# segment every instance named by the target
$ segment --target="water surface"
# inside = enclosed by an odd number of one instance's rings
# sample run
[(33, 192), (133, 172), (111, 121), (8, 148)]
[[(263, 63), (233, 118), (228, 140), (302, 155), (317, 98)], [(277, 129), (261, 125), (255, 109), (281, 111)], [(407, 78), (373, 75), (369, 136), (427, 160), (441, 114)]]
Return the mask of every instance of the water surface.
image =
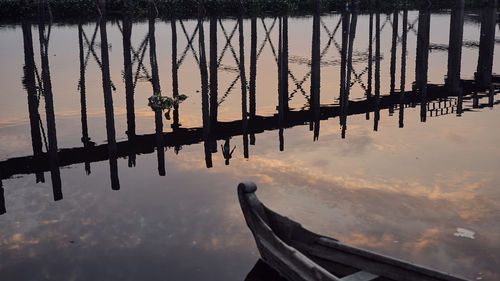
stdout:
[[(243, 280), (260, 257), (245, 222), (235, 194), (238, 181), (256, 181), (260, 198), (269, 207), (302, 223), (307, 228), (350, 244), (471, 279), (494, 280), (500, 279), (500, 187), (499, 83), (499, 28), (493, 10), (459, 11), (399, 11), (389, 14), (362, 14), (340, 13), (299, 17), (186, 20), (107, 21), (103, 19), (77, 24), (26, 21), (0, 28), (0, 168), (2, 189), (0, 196), (0, 280)], [(168, 118), (148, 106), (148, 97), (158, 92), (171, 98), (184, 93), (188, 98), (170, 111)], [(463, 39), (459, 29), (450, 33), (450, 22), (459, 27), (463, 22)]]

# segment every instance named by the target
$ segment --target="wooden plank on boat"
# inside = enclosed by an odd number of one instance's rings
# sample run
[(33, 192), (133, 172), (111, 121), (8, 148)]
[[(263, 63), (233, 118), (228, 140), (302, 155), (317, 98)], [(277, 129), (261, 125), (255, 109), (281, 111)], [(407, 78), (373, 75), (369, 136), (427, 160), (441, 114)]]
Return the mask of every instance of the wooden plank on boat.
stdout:
[(361, 270), (365, 270), (391, 279), (398, 280), (404, 276), (404, 280), (411, 281), (465, 281), (463, 279), (441, 272), (392, 258), (365, 250), (346, 245), (335, 240), (325, 237), (321, 237), (316, 240), (318, 246), (309, 245), (301, 248), (310, 255), (332, 261), (350, 265), (354, 265)]
[(378, 277), (378, 275), (373, 274), (366, 271), (359, 271), (355, 273), (341, 278), (342, 281), (370, 281)]

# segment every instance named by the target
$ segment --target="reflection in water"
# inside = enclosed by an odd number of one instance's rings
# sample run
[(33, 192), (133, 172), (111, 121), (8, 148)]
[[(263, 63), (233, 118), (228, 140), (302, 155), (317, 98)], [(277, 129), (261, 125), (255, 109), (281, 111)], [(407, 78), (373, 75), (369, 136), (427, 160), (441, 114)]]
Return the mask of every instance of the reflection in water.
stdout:
[(310, 130), (313, 130), (314, 132), (313, 140), (315, 141), (319, 138), (320, 122), (320, 30), (320, 26), (319, 1), (316, 1), (316, 10), (313, 19), (312, 43), (311, 66), (311, 82), (309, 104), (311, 111), (312, 120), (310, 124)]
[[(391, 47), (390, 68), (390, 94), (394, 96), (395, 90), (395, 79), (396, 61), (397, 43), (398, 29), (398, 25), (399, 11), (395, 10), (393, 14), (392, 36), (391, 43), (392, 41)], [(389, 113), (391, 116), (394, 112), (394, 106), (389, 107)]]
[(476, 78), (479, 87), (488, 88), (491, 83), (491, 77), (492, 73), (493, 61), (495, 38), (495, 24), (497, 13), (497, 0), (489, 0), (486, 5), (482, 8), (481, 15), (481, 26), (479, 48), (479, 54), (477, 67)]
[[(218, 113), (218, 74), (217, 45), (217, 18), (213, 16), (210, 19), (210, 80), (209, 84), (210, 90), (210, 96), (209, 117), (210, 121), (208, 125), (212, 131), (217, 131)], [(209, 143), (208, 147), (211, 153), (217, 153), (217, 143), (211, 134), (208, 135)]]
[[(372, 95), (372, 88), (373, 56), (373, 13), (374, 12), (370, 11), (369, 18), (369, 27), (368, 48), (368, 64), (367, 68), (368, 73), (367, 84), (367, 88), (365, 92), (366, 97), (368, 100), (371, 99)], [(369, 120), (370, 116), (370, 112), (366, 112), (366, 120)]]
[(99, 19), (99, 25), (101, 40), (102, 77), (102, 85), (104, 97), (106, 124), (107, 139), (108, 145), (107, 144), (108, 151), (110, 172), (111, 186), (113, 190), (119, 190), (120, 188), (118, 173), (117, 157), (118, 157), (115, 133), (115, 126), (113, 106), (113, 100), (111, 87), (109, 59), (107, 35), (105, 15)]
[(244, 49), (244, 40), (243, 19), (242, 21), (243, 13), (243, 7), (242, 5), (240, 14), (238, 18), (239, 40), (239, 64), (240, 80), (242, 96), (242, 132), (243, 138), (244, 158), (249, 158), (249, 149), (248, 144), (249, 146), (248, 133), (248, 126), (247, 91), (247, 83), (245, 71), (245, 65), (244, 60), (245, 56)]
[(235, 145), (231, 150), (230, 139), (231, 138), (227, 138), (224, 143), (224, 145), (221, 144), (222, 153), (225, 160), (225, 165), (229, 165), (229, 161), (232, 157), (232, 155), (236, 147)]
[(1, 173), (0, 175), (0, 215), (5, 214), (6, 212), (5, 199), (4, 195), (4, 191), (3, 184), (1, 178)]
[[(278, 102), (279, 130), (278, 134), (279, 136), (279, 150), (284, 152), (284, 121), (289, 109), (288, 71), (288, 20), (287, 16), (279, 18), (279, 26), (278, 59)], [(251, 93), (251, 118), (255, 119), (255, 78), (256, 74), (251, 74), (251, 89), (254, 89)], [(252, 24), (252, 47), (256, 46), (255, 22), (253, 19)], [(251, 72), (256, 66), (256, 59), (255, 50), (252, 53), (252, 59), (251, 63), (253, 67), (251, 65)]]
[[(88, 58), (90, 52), (93, 48), (93, 44), (97, 33), (97, 24), (92, 39), (92, 43), (89, 47), (89, 51), (87, 53), (87, 58), (84, 57), (84, 50), (83, 37), (84, 31), (81, 22), (79, 22), (78, 27), (79, 49), (80, 73), (80, 78), (78, 86), (80, 91), (80, 97), (81, 119), (82, 135), (81, 140), (85, 148), (86, 147), (93, 146), (94, 144), (89, 137), (88, 128), (87, 112), (86, 95), (85, 75)], [(91, 173), (90, 163), (87, 161), (85, 164), (85, 170), (87, 174)]]
[[(249, 93), (249, 114), (250, 122), (253, 122), (255, 120), (256, 112), (256, 80), (257, 58), (257, 21), (255, 15), (251, 19), (251, 30), (250, 65), (250, 70)], [(255, 134), (250, 134), (250, 144), (254, 146), (256, 141)]]
[(198, 24), (197, 26), (199, 34), (199, 64), (201, 80), (202, 106), (203, 135), (206, 167), (209, 168), (213, 167), (212, 160), (212, 153), (210, 147), (210, 141), (211, 129), (210, 125), (209, 98), (208, 75), (206, 59), (204, 29), (202, 17), (203, 16), (201, 7), (198, 16)]
[(42, 79), (43, 83), (42, 90), (45, 100), (46, 119), (48, 135), (48, 150), (49, 164), (53, 189), (53, 197), (55, 201), (61, 200), (63, 197), (61, 180), (59, 166), (59, 161), (57, 140), (56, 125), (53, 101), (53, 97), (48, 56), (48, 49), (52, 23), (50, 21), (46, 35), (45, 30), (45, 18), (47, 13), (48, 3), (40, 5), (39, 18), (39, 24), (38, 28), (39, 30), (40, 52), (42, 71)]
[(342, 47), (341, 70), (340, 102), (340, 108), (341, 114), (340, 118), (341, 132), (341, 137), (345, 139), (347, 127), (347, 115), (349, 111), (349, 97), (351, 86), (352, 65), (353, 45), (356, 31), (357, 19), (357, 15), (355, 11), (352, 15), (347, 13), (343, 13), (342, 36)]
[[(311, 44), (305, 39), (303, 58), (296, 59), (296, 20), (285, 15), (267, 20), (251, 17), (245, 21), (241, 13), (236, 19), (205, 18), (201, 12), (192, 26), (193, 34), (186, 31), (187, 21), (171, 18), (167, 32), (161, 29), (166, 24), (157, 20), (154, 5), (149, 6), (150, 15), (146, 23), (135, 23), (132, 15), (125, 15), (117, 25), (106, 25), (105, 10), (99, 21), (89, 24), (80, 23), (73, 29), (79, 40), (74, 61), (79, 65), (78, 90), (80, 105), (81, 138), (73, 148), (65, 142), (64, 118), (58, 118), (59, 139), (65, 148), (58, 148), (54, 104), (59, 108), (57, 92), (61, 90), (52, 86), (49, 57), (54, 68), (55, 59), (48, 55), (51, 22), (42, 8), (37, 26), (40, 42), (41, 76), (36, 67), (32, 28), (33, 23), (25, 21), (21, 24), (24, 63), (22, 82), (26, 93), (32, 154), (0, 161), (0, 215), (6, 212), (6, 201), (10, 212), (15, 213), (14, 203), (17, 190), (10, 190), (7, 183), (22, 174), (35, 174), (37, 182), (45, 182), (44, 172), (50, 172), (55, 201), (62, 199), (60, 168), (81, 163), (84, 168), (89, 180), (99, 176), (99, 162), (108, 162), (112, 189), (116, 190), (129, 179), (131, 172), (118, 175), (119, 158), (127, 158), (129, 167), (136, 167), (136, 158), (142, 159), (132, 176), (141, 179), (140, 170), (152, 166), (153, 174), (166, 175), (166, 161), (173, 161), (166, 156), (170, 147), (177, 154), (184, 145), (190, 158), (204, 158), (203, 170), (217, 175), (223, 167), (226, 171), (243, 170), (256, 170), (255, 166), (265, 166), (264, 170), (282, 170), (284, 164), (263, 160), (261, 148), (256, 145), (256, 136), (266, 149), (279, 143), (279, 151), (285, 151), (285, 129), (287, 134), (287, 152), (279, 154), (285, 157), (301, 149), (294, 157), (306, 157), (295, 134), (305, 125), (310, 125), (314, 142), (319, 139), (321, 122), (322, 140), (314, 145), (319, 148), (331, 133), (327, 120), (338, 117), (340, 136), (359, 146), (355, 153), (362, 151), (372, 136), (359, 136), (355, 114), (368, 119), (373, 112), (373, 130), (378, 131), (383, 113), (398, 113), (398, 127), (412, 125), (412, 107), (419, 107), (416, 115), (423, 121), (449, 113), (460, 115), (496, 105), (495, 96), (498, 91), (498, 76), (492, 75), (493, 51), (495, 44), (495, 23), (491, 7), (482, 11), (478, 65), (473, 65), (476, 74), (473, 80), (462, 79), (463, 68), (461, 64), (464, 33), (464, 0), (451, 9), (448, 46), (446, 79), (443, 84), (429, 84), (433, 74), (430, 52), (431, 12), (424, 8), (419, 11), (397, 10), (386, 16), (376, 9), (365, 15), (347, 10), (332, 18), (338, 19), (339, 44), (324, 22), (326, 17), (316, 12), (301, 26), (312, 39)], [(171, 128), (165, 128), (161, 110), (144, 117), (142, 92), (147, 94), (171, 91), (174, 99), (180, 95), (179, 80), (200, 83), (188, 89), (201, 89), (199, 98), (193, 91), (189, 101), (200, 105), (194, 109), (174, 104)], [(95, 89), (91, 71), (86, 67), (90, 60), (95, 61), (102, 76), (102, 91), (104, 98), (105, 120), (97, 119), (96, 123), (106, 124), (106, 143), (95, 143), (90, 140), (102, 139), (92, 127), (92, 93)], [(117, 82), (110, 69), (120, 69), (123, 58), (123, 96), (126, 125), (118, 120), (120, 109), (120, 91), (115, 91), (112, 79)], [(324, 167), (320, 159), (303, 170), (282, 172), (292, 179), (305, 170), (316, 172)], [(330, 45), (337, 47), (339, 55), (328, 62), (327, 50)], [(192, 63), (189, 75), (197, 77), (199, 69), (200, 78), (190, 79), (181, 68), (183, 63)], [(123, 48), (123, 56), (112, 57), (111, 43)], [(305, 75), (303, 79), (296, 79), (297, 60), (302, 63)], [(249, 157), (252, 148), (252, 161), (240, 162), (235, 152), (238, 145), (244, 159)], [(165, 44), (172, 49), (167, 62), (163, 56)], [(367, 52), (360, 52), (356, 46), (366, 40)], [(176, 165), (169, 165), (169, 180), (175, 176)], [(202, 121), (200, 126), (182, 126), (192, 120)], [(389, 45), (389, 60), (385, 61), (383, 48)], [(145, 33), (137, 40), (132, 35), (132, 30)], [(229, 104), (233, 111), (230, 119), (224, 116)], [(269, 51), (270, 62), (258, 59)], [(272, 101), (272, 113), (262, 110)], [(227, 80), (227, 71), (235, 75), (234, 80)], [(140, 154), (150, 154), (155, 159), (141, 158)], [(225, 65), (225, 59), (235, 63), (236, 67)], [(314, 185), (321, 180), (315, 178), (306, 184)], [(453, 141), (461, 141), (460, 136), (451, 134)], [(114, 26), (121, 32), (110, 34)], [(213, 245), (220, 246), (221, 241), (212, 241)], [(265, 88), (259, 88), (261, 81), (265, 81)], [(141, 132), (141, 125), (151, 131)], [(68, 198), (57, 207), (72, 201)], [(134, 49), (135, 39), (141, 45)], [(297, 97), (304, 102), (297, 106)], [(269, 138), (263, 131), (272, 131)], [(45, 106), (45, 112), (40, 107), (42, 101)], [(276, 176), (275, 182), (285, 180)], [(242, 145), (237, 143), (242, 135)], [(200, 144), (201, 150), (192, 144)], [(412, 36), (417, 35), (416, 44)], [(117, 103), (114, 109), (113, 97)], [(46, 119), (40, 117), (44, 112)]]
[[(39, 112), (39, 105), (40, 93), (37, 92), (37, 88), (35, 80), (35, 66), (31, 25), (31, 24), (26, 21), (22, 21), (22, 26), (24, 49), (24, 58), (25, 62), (23, 83), (28, 95), (28, 105), (31, 133), (31, 139), (34, 158), (38, 158), (42, 153), (42, 137), (40, 128), (41, 122)], [(36, 182), (45, 182), (44, 174), (39, 171), (36, 175)]]
[[(153, 90), (153, 94), (161, 94), (160, 83), (158, 71), (158, 66), (156, 54), (155, 24), (155, 11), (154, 7), (152, 3), (150, 3), (149, 12), (149, 18), (148, 22), (149, 32), (148, 34), (149, 38), (149, 50), (151, 70), (152, 74), (151, 77), (151, 81)], [(166, 176), (165, 163), (165, 155), (163, 133), (163, 122), (162, 109), (156, 108), (155, 111), (155, 120), (156, 142), (156, 146), (158, 166), (158, 172), (160, 176)], [(168, 111), (166, 114), (170, 114)]]
[(458, 93), (460, 85), (461, 60), (462, 56), (463, 27), (464, 15), (464, 0), (460, 0), (453, 8), (451, 12), (450, 23), (449, 50), (448, 48), (448, 70), (446, 79), (446, 83), (450, 88), (451, 93)]
[(426, 113), (428, 99), (427, 94), (427, 83), (428, 65), (429, 47), (430, 25), (430, 12), (427, 8), (419, 10), (418, 26), (416, 58), (415, 81), (415, 88), (419, 93), (421, 97), (420, 104), (420, 114), (421, 122), (426, 122), (427, 111)]
[[(403, 12), (403, 16), (402, 25), (404, 27), (402, 33), (402, 41), (401, 46), (402, 44), (401, 59), (401, 73), (400, 88), (401, 94), (400, 92), (399, 113), (399, 128), (404, 128), (404, 114), (405, 102), (404, 104), (405, 96), (405, 88), (406, 70), (407, 48), (407, 41), (408, 29), (406, 28), (408, 25), (408, 11), (406, 8)], [(392, 40), (395, 40), (394, 36)]]
[[(278, 99), (277, 114), (273, 116), (256, 116), (257, 61), (264, 45), (257, 47), (257, 18), (250, 18), (250, 82), (247, 87), (244, 57), (245, 53), (243, 22), (242, 17), (238, 18), (232, 32), (228, 34), (221, 21), (214, 18), (208, 19), (210, 30), (210, 61), (208, 65), (206, 57), (203, 18), (199, 19), (193, 34), (189, 37), (181, 20), (181, 27), (189, 42), (180, 60), (177, 55), (177, 21), (172, 18), (172, 97), (179, 96), (178, 70), (188, 51), (192, 50), (194, 58), (199, 65), (201, 81), (202, 128), (192, 128), (183, 131), (179, 122), (179, 105), (174, 103), (172, 132), (164, 133), (161, 111), (155, 112), (155, 134), (136, 135), (134, 92), (141, 70), (152, 84), (153, 93), (161, 93), (156, 47), (154, 7), (150, 6), (151, 12), (148, 22), (148, 32), (138, 51), (131, 45), (132, 21), (130, 16), (124, 16), (121, 28), (123, 51), (123, 76), (125, 87), (127, 122), (127, 140), (116, 143), (112, 91), (115, 87), (111, 81), (105, 17), (100, 19), (90, 40), (79, 23), (78, 27), (80, 71), (79, 82), (83, 147), (58, 149), (57, 144), (51, 82), (47, 52), (50, 35), (50, 23), (47, 33), (43, 8), (40, 13), (39, 27), (42, 65), (42, 78), (37, 85), (30, 23), (22, 23), (25, 62), (23, 83), (28, 95), (28, 109), (30, 120), (33, 156), (14, 158), (0, 162), (4, 179), (17, 174), (36, 173), (37, 182), (44, 182), (43, 171), (49, 170), (51, 174), (55, 200), (62, 199), (59, 167), (77, 163), (84, 163), (86, 172), (90, 174), (90, 163), (106, 159), (110, 163), (111, 183), (113, 189), (119, 189), (117, 157), (127, 157), (129, 167), (135, 166), (137, 153), (151, 153), (156, 147), (159, 175), (166, 175), (164, 148), (174, 146), (177, 153), (182, 145), (204, 142), (206, 167), (212, 167), (212, 154), (217, 152), (216, 140), (226, 140), (232, 136), (243, 135), (243, 157), (249, 158), (249, 144), (255, 145), (255, 134), (267, 130), (279, 130), (279, 150), (284, 151), (284, 129), (309, 122), (314, 141), (319, 138), (320, 120), (339, 116), (342, 138), (346, 137), (348, 115), (364, 113), (369, 118), (370, 112), (374, 112), (374, 131), (378, 130), (381, 110), (388, 109), (390, 114), (399, 106), (399, 127), (404, 127), (404, 108), (420, 104), (420, 119), (425, 123), (427, 116), (436, 116), (456, 111), (457, 115), (463, 114), (463, 100), (473, 100), (472, 108), (482, 108), (478, 100), (483, 97), (489, 99), (485, 105), (490, 107), (495, 104), (494, 96), (497, 89), (492, 82), (491, 73), (493, 54), (495, 20), (482, 19), (478, 69), (483, 69), (480, 73), (490, 73), (489, 80), (477, 74), (475, 80), (460, 80), (460, 71), (464, 10), (462, 1), (453, 8), (450, 20), (450, 33), (448, 53), (448, 70), (444, 85), (427, 84), (429, 48), (430, 11), (425, 8), (418, 11), (418, 29), (417, 33), (414, 90), (405, 91), (406, 77), (408, 32), (413, 26), (408, 24), (408, 10), (402, 10), (402, 29), (401, 42), (401, 52), (400, 91), (396, 90), (396, 72), (399, 11), (393, 13), (390, 59), (390, 85), (388, 95), (381, 95), (381, 11), (375, 11), (374, 25), (372, 12), (369, 16), (369, 38), (375, 33), (374, 40), (369, 40), (368, 54), (365, 60), (367, 65), (366, 98), (362, 100), (354, 100), (349, 97), (352, 86), (360, 81), (360, 75), (354, 72), (353, 65), (357, 18), (356, 12), (343, 11), (340, 22), (342, 33), (340, 52), (340, 93), (338, 105), (320, 105), (321, 37), (321, 18), (318, 12), (313, 15), (310, 69), (309, 73), (311, 80), (307, 108), (291, 110), (288, 104), (294, 94), (289, 95), (288, 84), (289, 78), (295, 79), (289, 69), (288, 44), (288, 18), (284, 16), (277, 19), (278, 24), (277, 73)], [(90, 55), (94, 58), (102, 72), (102, 81), (106, 118), (107, 145), (96, 145), (90, 140), (87, 121), (85, 73)], [(218, 73), (221, 60), (225, 54), (231, 55), (238, 66), (238, 77), (241, 88), (241, 120), (219, 122), (218, 109), (228, 93), (221, 98), (218, 94)], [(45, 100), (48, 138), (48, 154), (42, 151), (45, 134), (38, 110), (39, 101), (42, 96)], [(217, 51), (217, 29), (222, 29), (226, 42), (220, 57)], [(94, 49), (98, 28), (101, 35), (101, 59)], [(151, 76), (143, 64), (143, 58), (148, 46)], [(238, 31), (239, 55), (233, 47), (231, 39)], [(274, 24), (269, 28), (263, 23), (266, 44)], [(374, 59), (374, 92), (372, 97), (372, 65)], [(192, 43), (198, 34), (198, 48), (194, 48)], [(296, 85), (300, 91), (303, 82), (297, 81)], [(133, 66), (137, 62), (137, 70), (134, 75)], [(486, 94), (479, 93), (486, 88)]]
[(374, 115), (374, 125), (373, 127), (374, 131), (378, 131), (378, 126), (380, 118), (380, 59), (381, 61), (380, 52), (380, 12), (377, 8), (375, 19), (375, 53), (375, 93), (374, 102), (375, 106)]

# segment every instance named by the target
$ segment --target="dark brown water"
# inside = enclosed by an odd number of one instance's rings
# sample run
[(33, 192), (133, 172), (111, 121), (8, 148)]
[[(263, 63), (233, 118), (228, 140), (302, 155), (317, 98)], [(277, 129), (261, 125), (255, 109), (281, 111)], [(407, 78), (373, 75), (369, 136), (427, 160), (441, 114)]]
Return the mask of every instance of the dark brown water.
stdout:
[[(45, 22), (26, 22), (0, 27), (0, 171), (1, 175), (0, 218), (0, 280), (243, 280), (260, 257), (240, 210), (236, 195), (238, 181), (256, 181), (260, 199), (271, 208), (298, 221), (315, 232), (339, 238), (343, 242), (427, 266), (469, 279), (500, 280), (500, 141), (499, 78), (490, 74), (499, 73), (499, 29), (493, 9), (478, 11), (445, 11), (437, 14), (426, 11), (401, 11), (391, 14), (332, 14), (319, 16), (242, 19), (208, 19), (199, 24), (197, 20), (95, 22), (67, 25)], [(148, 98), (156, 92), (169, 97), (184, 93), (189, 98), (170, 111), (170, 119), (148, 107)]]

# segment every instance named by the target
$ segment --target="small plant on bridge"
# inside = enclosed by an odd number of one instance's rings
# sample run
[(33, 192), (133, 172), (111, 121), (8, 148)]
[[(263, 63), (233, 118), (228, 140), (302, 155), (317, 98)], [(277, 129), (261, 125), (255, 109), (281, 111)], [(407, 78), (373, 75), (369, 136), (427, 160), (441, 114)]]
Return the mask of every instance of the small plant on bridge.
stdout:
[(185, 100), (187, 99), (187, 95), (181, 94), (173, 98), (166, 96), (162, 96), (160, 91), (159, 93), (155, 93), (155, 94), (148, 98), (148, 104), (152, 109), (153, 111), (160, 110), (168, 110), (165, 114), (165, 118), (170, 121), (170, 112), (172, 108), (173, 107), (180, 104), (181, 103)]

